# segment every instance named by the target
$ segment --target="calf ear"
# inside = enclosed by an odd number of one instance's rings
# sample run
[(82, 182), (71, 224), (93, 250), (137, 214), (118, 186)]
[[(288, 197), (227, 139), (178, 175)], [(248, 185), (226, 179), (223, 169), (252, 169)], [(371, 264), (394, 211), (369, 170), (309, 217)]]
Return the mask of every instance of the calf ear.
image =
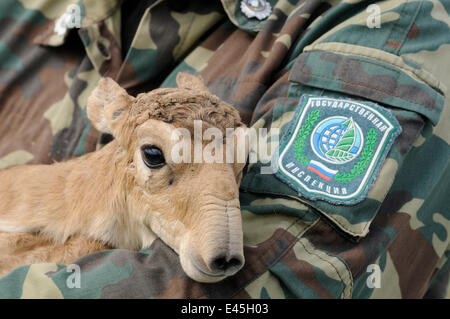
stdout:
[(126, 91), (110, 78), (101, 78), (99, 81), (97, 86), (90, 95), (87, 102), (87, 116), (97, 130), (114, 135), (120, 122), (119, 119), (123, 118), (123, 114), (128, 110), (133, 99)]
[(200, 91), (209, 92), (208, 88), (207, 88), (202, 79), (200, 76), (193, 75), (193, 74), (185, 72), (181, 72), (177, 74), (176, 82), (179, 88), (195, 90)]

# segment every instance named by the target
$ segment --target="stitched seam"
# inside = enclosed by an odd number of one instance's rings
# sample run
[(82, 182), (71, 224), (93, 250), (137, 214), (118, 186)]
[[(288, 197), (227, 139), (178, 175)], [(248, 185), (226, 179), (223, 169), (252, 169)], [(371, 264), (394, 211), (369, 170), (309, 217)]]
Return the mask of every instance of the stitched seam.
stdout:
[[(389, 67), (373, 61), (362, 61), (358, 60), (358, 62), (361, 62), (375, 65), (376, 66), (381, 67), (390, 71), (392, 71), (399, 75), (400, 77), (400, 71), (394, 68)], [(366, 55), (360, 54), (358, 53), (359, 56), (361, 56), (365, 57), (370, 58), (369, 56), (364, 56)], [(336, 52), (344, 53), (344, 52), (336, 50)], [(322, 52), (326, 52), (328, 51), (324, 51)], [(371, 59), (373, 59), (372, 57)]]
[(327, 216), (330, 220), (336, 224), (344, 231), (356, 237), (361, 237), (363, 236), (370, 225), (372, 221), (375, 216), (369, 221), (365, 222), (366, 224), (361, 231), (362, 232), (355, 232), (348, 229), (349, 226), (348, 225), (344, 225), (340, 222), (327, 213), (320, 211), (323, 214)]
[[(348, 51), (336, 49), (331, 50), (315, 49), (310, 50), (305, 53), (312, 52), (319, 52), (340, 53), (346, 55), (354, 55), (359, 56), (373, 60), (380, 60), (376, 58), (376, 57), (362, 53), (357, 53), (352, 51)], [(434, 97), (439, 93), (434, 89), (434, 85), (428, 84), (429, 81), (425, 79), (419, 74), (417, 74), (415, 70), (406, 70), (412, 73), (424, 84), (430, 87), (434, 92)], [(371, 63), (377, 66), (382, 67), (397, 73), (400, 74), (399, 70), (394, 69), (388, 67), (384, 65), (378, 64), (372, 61), (363, 61), (359, 60), (360, 62), (367, 63)], [(437, 88), (441, 87), (443, 83), (437, 79), (433, 78), (436, 82)], [(402, 66), (396, 65), (395, 66), (400, 69), (404, 69)], [(392, 64), (391, 62), (385, 61), (380, 61), (385, 63)], [(407, 58), (414, 62), (411, 58)], [(391, 54), (393, 53), (385, 52)], [(415, 63), (420, 64), (421, 63)], [(425, 71), (427, 70), (422, 70)]]
[[(429, 110), (429, 108), (428, 107), (421, 104), (418, 104), (414, 101), (408, 99), (404, 97), (399, 96), (394, 93), (390, 93), (373, 86), (366, 84), (358, 82), (354, 82), (343, 79), (344, 78), (331, 77), (321, 74), (313, 73), (309, 73), (313, 76), (315, 76), (335, 81), (338, 81), (350, 84), (375, 90), (380, 92), (389, 96), (396, 97), (421, 107), (425, 107), (425, 109)], [(389, 70), (391, 70), (397, 73), (399, 75), (394, 79), (397, 80), (400, 76), (400, 75), (399, 71), (393, 69), (389, 69), (388, 67), (376, 64), (376, 63), (366, 61), (362, 61), (360, 62), (366, 63), (373, 64), (377, 66), (383, 67)], [(433, 95), (432, 97), (434, 101), (436, 98), (437, 92), (433, 90)], [(306, 73), (304, 69), (306, 65), (304, 63), (300, 71), (304, 73)], [(398, 85), (396, 82), (395, 90), (397, 90)]]
[[(368, 227), (370, 226), (371, 220), (370, 222), (366, 222), (366, 226), (363, 228), (361, 232), (357, 233), (351, 230), (349, 230), (347, 225), (344, 225), (327, 213), (317, 208), (313, 208), (311, 209), (317, 210), (320, 214), (321, 215), (328, 219), (332, 222), (338, 225), (341, 230), (355, 237), (362, 237)], [(300, 202), (300, 199), (296, 199), (299, 200)], [(308, 205), (307, 203), (304, 204)]]
[[(349, 266), (345, 260), (341, 257), (337, 255), (333, 255), (330, 253), (324, 250), (322, 252), (326, 255), (337, 259), (344, 265), (346, 270), (346, 274), (350, 283), (350, 290), (349, 294), (346, 294), (347, 297), (351, 298), (353, 294), (353, 286), (354, 288), (353, 276), (352, 272)], [(344, 295), (343, 298), (345, 298)]]
[[(301, 244), (306, 252), (311, 255), (313, 255), (332, 266), (342, 283), (346, 284), (345, 283), (345, 282), (336, 266), (330, 261), (323, 258), (319, 255), (313, 252), (309, 251), (308, 250), (304, 244), (300, 240), (296, 241)], [(351, 282), (349, 284), (352, 292), (353, 289), (353, 284), (352, 280), (348, 280)], [(344, 288), (341, 294), (343, 295), (344, 293), (345, 288)]]
[[(387, 42), (390, 41), (392, 35), (395, 28), (399, 25), (400, 19), (398, 19), (393, 25), (388, 36), (386, 41), (385, 42), (384, 46), (389, 48), (392, 49), (392, 48), (386, 45)], [(406, 5), (409, 1), (410, 0), (406, 0), (403, 4), (402, 10), (401, 11), (399, 15), (401, 18), (406, 7)], [(397, 50), (393, 49), (396, 51), (393, 52), (397, 53), (399, 49)]]
[(405, 42), (405, 40), (414, 23), (415, 19), (416, 18), (419, 11), (422, 6), (423, 2), (423, 0), (419, 2), (417, 2), (417, 5), (413, 14), (411, 14), (411, 19), (409, 23), (407, 28), (404, 29), (403, 34), (401, 37), (401, 41), (402, 45), (398, 50), (397, 53), (400, 51), (403, 46)]
[[(308, 208), (312, 210), (312, 211), (317, 217), (318, 213), (313, 211), (315, 210), (320, 213), (319, 220), (324, 217), (329, 219), (330, 221), (336, 223), (342, 231), (355, 237), (361, 237), (369, 226), (370, 222), (366, 222), (367, 224), (362, 230), (362, 232), (357, 233), (348, 229), (347, 228), (347, 227), (336, 220), (327, 213), (320, 210), (311, 206), (308, 203), (303, 201), (299, 198), (293, 195), (287, 195), (282, 193), (274, 192), (260, 191), (259, 193), (274, 195), (278, 196), (282, 196), (296, 200), (307, 206)], [(251, 193), (255, 193), (255, 192), (251, 190), (252, 186), (250, 183), (247, 191)]]
[[(367, 63), (387, 69), (387, 70), (395, 72), (397, 75), (395, 79), (396, 81), (400, 77), (400, 73), (399, 71), (389, 67), (370, 61), (358, 61), (360, 62)], [(320, 77), (333, 80), (336, 80), (348, 83), (353, 83), (350, 81), (348, 81), (342, 78), (332, 77), (327, 76), (322, 74), (315, 73), (311, 73), (311, 75)], [(373, 88), (373, 89), (381, 92), (386, 94), (390, 96), (400, 97), (396, 95), (392, 95), (391, 93), (385, 92), (377, 88), (369, 85), (365, 85), (369, 88)], [(301, 69), (300, 71), (305, 73), (304, 69), (306, 66), (306, 64), (303, 64)], [(356, 83), (360, 83), (358, 82), (353, 82)], [(397, 85), (396, 83), (396, 87), (397, 89)], [(327, 51), (322, 51), (325, 52)]]

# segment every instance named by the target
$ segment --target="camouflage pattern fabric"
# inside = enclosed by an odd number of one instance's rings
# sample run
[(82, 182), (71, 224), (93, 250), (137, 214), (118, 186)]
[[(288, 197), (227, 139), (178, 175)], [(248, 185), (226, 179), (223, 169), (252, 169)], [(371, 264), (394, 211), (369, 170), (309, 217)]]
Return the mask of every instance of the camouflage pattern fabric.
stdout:
[[(48, 163), (93, 151), (107, 140), (90, 126), (85, 113), (86, 99), (101, 76), (110, 76), (133, 94), (161, 87), (173, 87), (179, 70), (201, 74), (212, 92), (238, 108), (245, 122), (256, 128), (269, 128), (269, 136), (287, 129), (302, 95), (307, 94), (372, 101), (390, 110), (402, 127), (402, 132), (391, 149), (367, 198), (353, 206), (340, 206), (321, 201), (307, 200), (273, 175), (259, 173), (266, 162), (250, 164), (241, 186), (241, 205), (243, 221), (246, 265), (238, 274), (217, 284), (199, 284), (186, 277), (174, 252), (158, 239), (146, 250), (136, 252), (117, 249), (84, 256), (75, 262), (81, 269), (80, 288), (69, 288), (67, 281), (74, 272), (64, 265), (42, 264), (22, 266), (0, 280), (0, 298), (399, 298), (445, 298), (450, 272), (450, 94), (450, 0), (403, 1), (311, 0), (270, 0), (273, 12), (267, 20), (248, 19), (240, 10), (240, 1), (189, 1), (182, 5), (169, 1), (154, 1), (143, 15), (128, 53), (122, 57), (120, 34), (120, 1), (57, 1), (5, 0), (0, 3), (0, 52), (2, 56), (0, 84), (0, 169), (22, 163)], [(82, 16), (80, 29), (58, 29), (58, 21), (70, 3), (78, 5)], [(380, 28), (368, 28), (367, 23), (371, 13), (365, 9), (375, 3), (381, 11)], [(370, 284), (374, 268), (380, 271), (379, 289)]]

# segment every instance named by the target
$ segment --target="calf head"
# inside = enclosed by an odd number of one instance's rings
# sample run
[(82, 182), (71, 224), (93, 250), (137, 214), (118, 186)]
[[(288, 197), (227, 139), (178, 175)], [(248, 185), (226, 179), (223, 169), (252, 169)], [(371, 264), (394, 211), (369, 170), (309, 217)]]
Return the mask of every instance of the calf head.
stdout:
[[(126, 176), (123, 187), (126, 191), (126, 210), (120, 218), (133, 220), (158, 236), (179, 254), (183, 269), (192, 279), (202, 282), (217, 282), (237, 272), (244, 263), (242, 230), (238, 189), (248, 149), (236, 140), (239, 134), (226, 134), (228, 129), (240, 128), (245, 134), (246, 128), (242, 123), (236, 110), (210, 93), (198, 77), (181, 72), (177, 78), (178, 88), (159, 89), (133, 97), (111, 79), (103, 78), (89, 98), (87, 108), (88, 118), (98, 130), (112, 134), (117, 145), (123, 151), (126, 162)], [(198, 146), (199, 139), (194, 140), (195, 134), (211, 132), (222, 132), (222, 137), (214, 141), (200, 138), (200, 150)], [(208, 146), (216, 161), (206, 161), (202, 155)], [(236, 160), (241, 152), (245, 153), (244, 160)], [(226, 156), (232, 148), (233, 160)], [(145, 247), (145, 239), (140, 239), (141, 244)], [(201, 122), (200, 133), (196, 131)]]

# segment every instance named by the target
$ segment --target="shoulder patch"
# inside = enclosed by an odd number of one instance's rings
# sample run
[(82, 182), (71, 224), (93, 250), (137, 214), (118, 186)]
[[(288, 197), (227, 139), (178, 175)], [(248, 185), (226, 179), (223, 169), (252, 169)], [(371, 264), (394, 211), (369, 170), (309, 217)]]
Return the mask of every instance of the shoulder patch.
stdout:
[(299, 106), (287, 130), (281, 139), (277, 162), (278, 166), (276, 176), (296, 190), (303, 197), (314, 200), (324, 200), (333, 204), (350, 205), (358, 203), (364, 199), (377, 176), (380, 168), (395, 139), (401, 132), (401, 127), (395, 118), (388, 110), (370, 102), (319, 96), (303, 95), (299, 102)]

